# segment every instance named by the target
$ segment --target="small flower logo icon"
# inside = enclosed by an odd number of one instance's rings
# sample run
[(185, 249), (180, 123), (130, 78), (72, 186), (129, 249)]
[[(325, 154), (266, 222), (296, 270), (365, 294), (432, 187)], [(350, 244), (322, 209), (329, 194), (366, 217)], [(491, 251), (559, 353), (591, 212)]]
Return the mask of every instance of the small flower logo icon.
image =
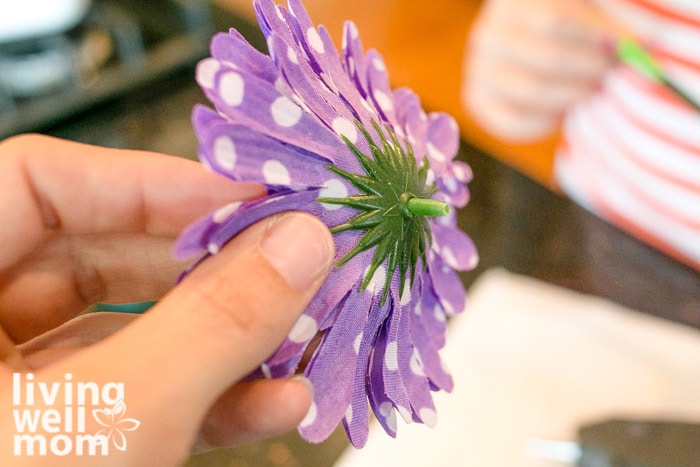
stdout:
[(123, 432), (134, 431), (140, 426), (140, 421), (132, 418), (124, 418), (126, 411), (126, 405), (123, 400), (119, 400), (113, 406), (102, 409), (94, 409), (91, 413), (97, 422), (104, 427), (97, 432), (95, 436), (103, 436), (108, 439), (112, 439), (113, 446), (121, 451), (126, 451), (126, 438)]

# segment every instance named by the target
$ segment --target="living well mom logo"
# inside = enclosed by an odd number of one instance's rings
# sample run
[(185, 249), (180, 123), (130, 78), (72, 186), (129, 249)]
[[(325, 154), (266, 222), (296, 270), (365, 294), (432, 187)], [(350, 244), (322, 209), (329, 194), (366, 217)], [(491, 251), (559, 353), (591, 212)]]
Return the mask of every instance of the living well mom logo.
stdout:
[[(71, 373), (65, 373), (63, 381), (48, 382), (35, 380), (35, 375), (31, 373), (13, 373), (12, 408), (15, 430), (13, 442), (13, 453), (18, 456), (74, 455), (83, 456), (107, 456), (112, 448), (125, 452), (127, 445), (126, 433), (137, 429), (141, 423), (137, 420), (126, 417), (126, 405), (124, 399), (124, 383), (110, 382), (102, 384), (91, 382), (74, 381)], [(87, 426), (95, 427), (94, 421), (100, 428), (95, 432), (87, 432)]]

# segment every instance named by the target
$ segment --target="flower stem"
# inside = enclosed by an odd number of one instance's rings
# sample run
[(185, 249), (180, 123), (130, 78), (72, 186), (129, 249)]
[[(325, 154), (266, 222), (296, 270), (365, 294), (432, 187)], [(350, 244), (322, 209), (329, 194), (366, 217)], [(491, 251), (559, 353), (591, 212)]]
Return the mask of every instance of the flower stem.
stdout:
[(435, 217), (447, 215), (450, 211), (450, 208), (448, 204), (437, 200), (413, 197), (407, 201), (407, 209), (411, 214)]

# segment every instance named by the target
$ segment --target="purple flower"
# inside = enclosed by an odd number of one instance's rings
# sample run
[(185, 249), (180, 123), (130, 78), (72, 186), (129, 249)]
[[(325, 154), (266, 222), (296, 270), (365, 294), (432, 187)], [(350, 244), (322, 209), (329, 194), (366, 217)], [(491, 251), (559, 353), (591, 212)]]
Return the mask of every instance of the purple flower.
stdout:
[(192, 117), (200, 142), (199, 157), (206, 166), (237, 181), (255, 181), (267, 186), (267, 196), (259, 200), (226, 206), (188, 228), (177, 241), (176, 255), (181, 258), (214, 255), (226, 242), (254, 222), (278, 212), (293, 210), (309, 212), (324, 221), (334, 232), (337, 265), (281, 346), (258, 370), (265, 378), (293, 375), (308, 344), (320, 332), (323, 336), (304, 371), (315, 388), (313, 407), (299, 427), (302, 436), (313, 443), (325, 439), (342, 420), (352, 444), (360, 448), (367, 440), (370, 406), (387, 433), (396, 436), (396, 411), (407, 423), (413, 421), (433, 425), (437, 419), (430, 391), (452, 389), (452, 380), (437, 354), (444, 344), (447, 315), (461, 312), (465, 306), (465, 291), (455, 271), (473, 269), (479, 259), (471, 239), (457, 228), (453, 207), (463, 207), (470, 197), (465, 186), (472, 176), (469, 166), (455, 160), (459, 138), (456, 121), (444, 113), (424, 113), (418, 97), (408, 89), (391, 90), (384, 62), (374, 49), (364, 53), (355, 24), (345, 23), (342, 54), (335, 49), (325, 28), (314, 28), (300, 0), (288, 0), (288, 10), (268, 0), (255, 2), (259, 24), (268, 41), (269, 57), (257, 51), (235, 30), (213, 37), (211, 57), (199, 63), (196, 79), (217, 110), (197, 106)]

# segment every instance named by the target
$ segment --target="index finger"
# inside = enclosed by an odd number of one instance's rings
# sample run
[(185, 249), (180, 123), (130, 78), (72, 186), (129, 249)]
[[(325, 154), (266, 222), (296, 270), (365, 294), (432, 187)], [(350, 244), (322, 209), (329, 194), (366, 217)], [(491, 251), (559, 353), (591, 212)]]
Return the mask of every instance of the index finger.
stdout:
[(0, 186), (3, 192), (0, 202), (0, 215), (6, 228), (0, 229), (0, 244), (4, 246), (0, 259), (0, 271), (32, 251), (49, 234), (57, 232), (70, 235), (117, 233), (144, 233), (155, 236), (175, 236), (187, 224), (228, 201), (253, 198), (263, 194), (263, 188), (252, 184), (235, 184), (221, 176), (210, 172), (194, 161), (141, 151), (102, 148), (38, 135), (27, 135), (8, 139), (0, 144)]

